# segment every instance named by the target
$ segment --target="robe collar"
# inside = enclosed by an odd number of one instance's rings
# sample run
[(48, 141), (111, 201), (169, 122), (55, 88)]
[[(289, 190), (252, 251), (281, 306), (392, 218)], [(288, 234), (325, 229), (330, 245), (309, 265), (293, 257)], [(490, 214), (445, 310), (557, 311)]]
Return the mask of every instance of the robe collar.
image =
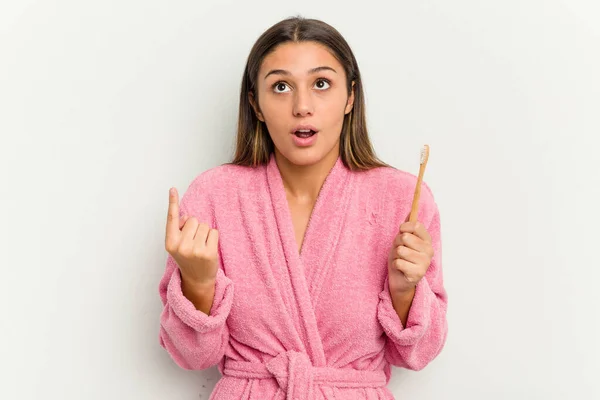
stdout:
[(266, 178), (281, 242), (294, 295), (303, 325), (302, 339), (306, 346), (310, 357), (315, 365), (325, 365), (325, 357), (317, 327), (314, 309), (323, 285), (331, 268), (328, 268), (334, 260), (338, 242), (347, 214), (348, 205), (354, 191), (355, 173), (345, 166), (340, 156), (327, 176), (320, 190), (307, 227), (300, 253), (298, 251), (293, 224), (282, 177), (272, 153), (266, 168)]

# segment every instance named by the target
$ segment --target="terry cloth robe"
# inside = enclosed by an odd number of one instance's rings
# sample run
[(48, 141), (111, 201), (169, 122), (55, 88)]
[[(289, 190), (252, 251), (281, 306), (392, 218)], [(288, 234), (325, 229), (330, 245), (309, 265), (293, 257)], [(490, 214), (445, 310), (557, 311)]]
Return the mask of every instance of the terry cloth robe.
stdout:
[(431, 192), (425, 184), (421, 193), (419, 219), (431, 234), (435, 255), (426, 274), (418, 284), (405, 327), (393, 308), (387, 281), (388, 255), (400, 225), (409, 215), (416, 182), (416, 176), (385, 166), (364, 172), (351, 172), (339, 158), (329, 173), (319, 193), (299, 252), (281, 175), (272, 154), (269, 164), (255, 168), (226, 164), (206, 170), (194, 179), (180, 200), (180, 214), (196, 217), (219, 231), (219, 268), (216, 281), (214, 302), (209, 316), (198, 310), (182, 294), (180, 272), (171, 256), (167, 255), (166, 270), (158, 288), (164, 307), (160, 320), (160, 343), (181, 368), (199, 370), (217, 365), (222, 375), (211, 395), (210, 399), (394, 399), (386, 386), (390, 378), (390, 365), (416, 370), (422, 369), (442, 350), (447, 332), (446, 312), (447, 296), (443, 285), (441, 259), (440, 218)]

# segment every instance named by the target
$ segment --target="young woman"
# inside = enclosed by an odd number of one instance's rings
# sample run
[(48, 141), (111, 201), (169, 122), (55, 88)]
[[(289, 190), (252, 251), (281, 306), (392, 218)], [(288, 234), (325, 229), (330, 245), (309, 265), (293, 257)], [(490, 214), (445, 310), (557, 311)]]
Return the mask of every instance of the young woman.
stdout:
[(233, 162), (207, 170), (194, 179), (180, 201), (175, 188), (170, 191), (165, 247), (169, 254), (159, 293), (165, 308), (161, 316), (160, 342), (179, 366), (188, 369), (204, 369), (217, 364), (222, 375), (210, 398), (214, 399), (394, 399), (386, 386), (390, 378), (390, 364), (419, 371), (441, 352), (447, 334), (447, 296), (443, 286), (439, 213), (429, 187), (423, 187), (417, 224), (407, 222), (417, 177), (388, 166), (376, 158), (367, 134), (363, 89), (358, 66), (350, 47), (334, 28), (318, 20), (291, 18), (274, 25), (257, 40), (249, 55), (242, 82), (236, 153)]

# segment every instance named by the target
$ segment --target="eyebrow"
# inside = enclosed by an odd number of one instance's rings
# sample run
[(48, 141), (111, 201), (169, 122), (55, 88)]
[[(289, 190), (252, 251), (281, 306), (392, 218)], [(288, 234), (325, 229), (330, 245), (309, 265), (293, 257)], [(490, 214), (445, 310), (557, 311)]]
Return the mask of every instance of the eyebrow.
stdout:
[[(275, 69), (270, 71), (265, 75), (264, 79), (271, 75), (283, 75), (287, 76), (291, 75), (289, 71), (280, 69)], [(335, 72), (333, 73), (337, 73), (337, 71), (331, 67), (327, 66), (321, 66), (310, 69), (307, 73), (312, 74), (325, 70), (329, 70)]]

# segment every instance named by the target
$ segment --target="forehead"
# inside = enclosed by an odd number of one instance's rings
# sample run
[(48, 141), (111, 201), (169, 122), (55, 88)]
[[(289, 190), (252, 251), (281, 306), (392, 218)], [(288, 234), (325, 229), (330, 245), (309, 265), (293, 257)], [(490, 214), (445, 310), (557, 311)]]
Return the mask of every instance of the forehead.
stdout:
[(344, 73), (343, 67), (326, 46), (320, 44), (315, 42), (288, 42), (278, 46), (269, 54), (265, 57), (262, 63), (259, 74), (263, 76), (269, 71), (273, 69), (281, 69), (289, 71), (292, 75), (303, 75), (307, 73), (309, 69), (321, 66), (328, 66), (334, 68), (340, 74)]

